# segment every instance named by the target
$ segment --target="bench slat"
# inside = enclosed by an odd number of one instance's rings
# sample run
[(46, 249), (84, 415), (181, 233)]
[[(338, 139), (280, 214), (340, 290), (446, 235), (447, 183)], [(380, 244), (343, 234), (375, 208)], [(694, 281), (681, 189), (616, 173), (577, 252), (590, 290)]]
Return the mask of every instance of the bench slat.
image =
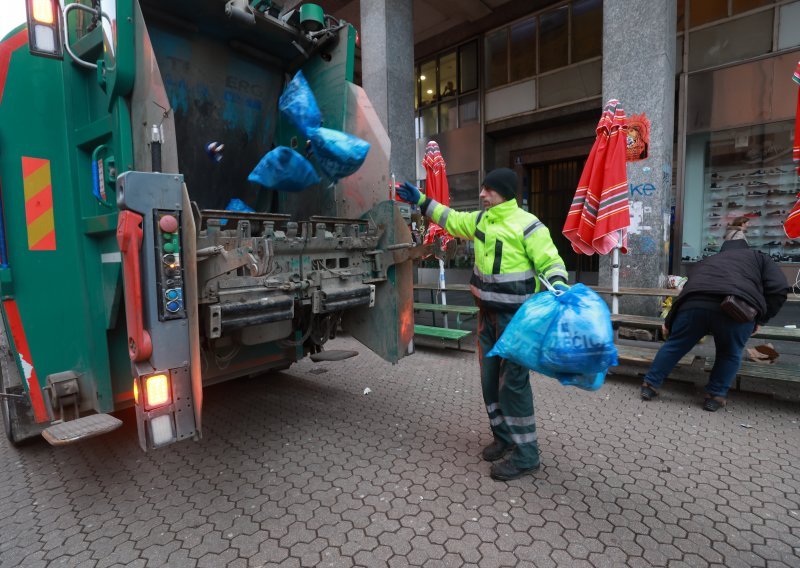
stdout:
[[(765, 339), (791, 341), (800, 341), (800, 329), (796, 329), (773, 326), (764, 326), (752, 337), (758, 339)], [(611, 314), (611, 322), (633, 326), (640, 326), (646, 328), (659, 328), (663, 323), (664, 319), (659, 317), (616, 314)]]
[[(791, 382), (800, 382), (800, 365), (781, 363), (765, 364), (743, 361), (737, 375), (743, 376)], [(704, 370), (709, 372), (713, 367), (714, 361), (714, 357), (707, 357), (705, 361)]]
[(448, 305), (424, 303), (419, 303), (415, 302), (413, 305), (415, 310), (426, 311), (447, 312), (471, 315), (475, 315), (479, 312), (479, 308), (472, 306)]
[[(659, 350), (625, 345), (617, 345), (618, 356), (620, 363), (633, 363), (650, 364)], [(689, 353), (682, 358), (677, 364), (684, 365), (692, 365), (697, 356)]]
[(445, 291), (470, 291), (470, 284), (457, 284), (447, 284), (444, 288), (440, 288), (437, 284), (414, 284), (412, 289), (419, 290), (428, 290), (437, 291), (441, 290)]
[(415, 324), (414, 329), (415, 334), (422, 335), (444, 339), (459, 340), (471, 334), (471, 332), (467, 330), (463, 330), (447, 328), (439, 328), (439, 327)]

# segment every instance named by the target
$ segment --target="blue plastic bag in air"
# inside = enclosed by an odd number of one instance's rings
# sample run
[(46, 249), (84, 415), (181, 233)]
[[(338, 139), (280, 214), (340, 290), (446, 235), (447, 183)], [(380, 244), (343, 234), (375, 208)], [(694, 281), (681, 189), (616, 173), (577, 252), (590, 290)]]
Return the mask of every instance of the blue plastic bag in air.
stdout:
[(548, 292), (543, 292), (534, 295), (523, 303), (509, 323), (501, 336), (487, 356), (491, 357), (498, 356), (535, 371), (540, 371), (540, 361), (541, 349), (553, 320), (557, 314), (559, 307), (555, 294)]
[[(237, 198), (232, 198), (229, 202), (225, 209), (226, 211), (249, 212), (254, 212), (256, 211), (241, 200)], [(228, 219), (220, 219), (220, 225), (226, 225)]]
[(331, 181), (335, 182), (354, 173), (363, 163), (370, 148), (369, 143), (357, 137), (347, 133), (326, 128), (318, 128), (310, 132), (310, 136), (312, 151), (320, 168)]
[(544, 367), (555, 373), (576, 374), (593, 374), (604, 372), (611, 366), (617, 365), (617, 351), (613, 341), (613, 331), (609, 311), (605, 302), (599, 295), (583, 284), (576, 284), (572, 288), (556, 297), (560, 307), (543, 344), (540, 362)]
[(248, 177), (249, 181), (258, 183), (272, 190), (291, 192), (297, 192), (320, 182), (320, 178), (309, 161), (304, 157), (292, 149), (284, 146), (278, 146), (266, 154), (255, 167)]
[(302, 72), (298, 71), (294, 77), (285, 88), (279, 99), (279, 109), (287, 119), (291, 121), (304, 137), (309, 137), (310, 131), (320, 127), (322, 123), (321, 113), (313, 93)]

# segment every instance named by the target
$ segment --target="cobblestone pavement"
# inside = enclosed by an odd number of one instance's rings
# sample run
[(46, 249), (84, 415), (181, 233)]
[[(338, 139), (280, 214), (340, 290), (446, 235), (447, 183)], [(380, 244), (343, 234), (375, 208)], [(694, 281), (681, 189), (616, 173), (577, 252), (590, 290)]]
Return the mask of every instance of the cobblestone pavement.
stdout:
[[(691, 384), (669, 383), (658, 402), (640, 403), (636, 381), (613, 377), (597, 394), (564, 388), (551, 379), (537, 378), (534, 384), (543, 466), (535, 475), (504, 484), (488, 478), (489, 465), (476, 456), (490, 438), (481, 400), (475, 354), (426, 349), (392, 367), (362, 349), (362, 355), (348, 361), (318, 365), (305, 361), (282, 373), (211, 387), (205, 395), (205, 439), (145, 455), (138, 448), (131, 414), (125, 414), (126, 426), (112, 434), (67, 448), (53, 448), (39, 442), (17, 450), (3, 443), (0, 453), (0, 566), (17, 566), (383, 566), (547, 566), (588, 567), (654, 566), (799, 567), (800, 559), (800, 406), (752, 394), (734, 394), (726, 412), (705, 413), (698, 406), (700, 395)], [(359, 348), (351, 339), (336, 340), (344, 348)]]

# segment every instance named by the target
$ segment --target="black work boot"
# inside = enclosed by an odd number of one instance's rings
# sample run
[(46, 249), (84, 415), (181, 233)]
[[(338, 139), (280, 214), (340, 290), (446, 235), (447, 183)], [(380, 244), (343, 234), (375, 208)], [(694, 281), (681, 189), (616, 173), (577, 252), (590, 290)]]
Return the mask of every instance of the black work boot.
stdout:
[(490, 474), (492, 478), (496, 480), (507, 481), (516, 479), (528, 473), (532, 473), (539, 469), (540, 465), (539, 463), (527, 468), (522, 468), (518, 467), (512, 463), (511, 459), (508, 459), (492, 465)]
[(485, 447), (482, 451), (482, 457), (485, 461), (492, 462), (496, 461), (504, 457), (507, 452), (513, 448), (513, 444), (507, 444), (499, 440), (495, 439), (492, 444)]
[(726, 407), (726, 400), (724, 397), (716, 396), (707, 396), (704, 401), (703, 405), (703, 409), (706, 411), (715, 412), (721, 408)]

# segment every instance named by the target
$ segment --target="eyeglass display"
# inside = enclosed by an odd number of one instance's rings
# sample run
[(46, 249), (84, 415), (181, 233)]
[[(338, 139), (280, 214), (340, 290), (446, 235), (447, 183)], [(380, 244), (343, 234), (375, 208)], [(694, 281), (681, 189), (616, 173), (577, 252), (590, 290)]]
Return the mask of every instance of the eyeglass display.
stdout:
[(686, 197), (684, 205), (684, 236), (682, 260), (692, 262), (720, 251), (727, 230), (735, 233), (735, 227), (741, 226), (750, 247), (760, 250), (780, 262), (800, 262), (800, 241), (790, 239), (784, 234), (783, 223), (797, 200), (797, 194), (800, 187), (796, 170), (792, 162), (792, 125), (788, 123), (776, 123), (696, 135), (687, 138)]

